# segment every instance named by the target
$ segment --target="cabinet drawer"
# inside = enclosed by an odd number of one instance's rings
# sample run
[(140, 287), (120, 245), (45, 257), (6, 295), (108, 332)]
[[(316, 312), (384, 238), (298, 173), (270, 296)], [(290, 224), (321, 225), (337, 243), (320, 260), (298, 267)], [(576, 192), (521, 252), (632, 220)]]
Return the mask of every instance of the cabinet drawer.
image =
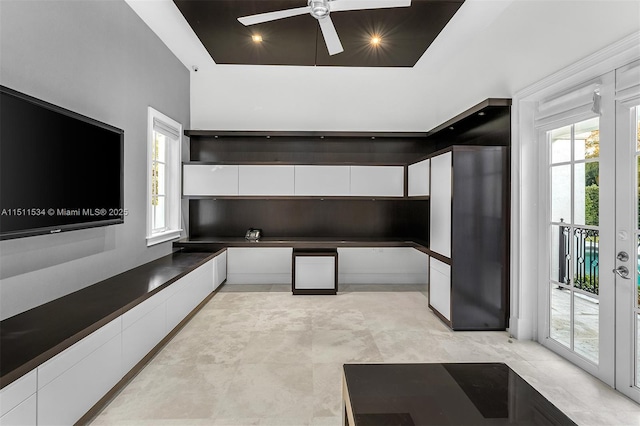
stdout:
[(122, 376), (121, 363), (122, 351), (121, 336), (118, 334), (92, 352), (52, 381), (43, 387), (39, 387), (37, 401), (38, 424), (47, 425), (72, 425), (83, 415), (119, 381)]
[[(38, 389), (42, 389), (46, 385), (89, 356), (108, 341), (117, 336), (119, 337), (121, 332), (121, 317), (119, 317), (89, 335), (49, 360), (39, 366), (37, 370), (38, 378)], [(119, 367), (120, 353), (117, 358), (113, 358), (115, 363), (116, 359)]]
[(122, 329), (125, 330), (154, 310), (159, 306), (164, 304), (169, 295), (169, 286), (126, 312), (122, 316)]
[(451, 271), (451, 267), (448, 265), (432, 257), (431, 256), (429, 264), (429, 304), (443, 316), (448, 320), (451, 321)]
[(123, 374), (126, 374), (164, 338), (166, 334), (166, 304), (163, 299), (160, 304), (122, 331), (122, 362)]
[[(0, 426), (32, 426), (36, 424), (37, 418), (37, 399), (35, 393), (27, 399), (0, 417)], [(2, 408), (4, 412), (5, 407)]]
[(37, 391), (37, 374), (36, 370), (33, 370), (26, 374), (4, 388), (0, 392), (0, 416), (3, 416), (23, 402)]

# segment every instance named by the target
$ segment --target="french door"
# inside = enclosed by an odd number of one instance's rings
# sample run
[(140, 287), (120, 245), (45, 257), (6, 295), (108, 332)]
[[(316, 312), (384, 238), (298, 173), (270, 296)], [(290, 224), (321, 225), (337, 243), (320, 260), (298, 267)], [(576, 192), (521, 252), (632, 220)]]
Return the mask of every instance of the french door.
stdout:
[(640, 403), (640, 295), (639, 291), (640, 281), (640, 119), (640, 94), (633, 94), (637, 96), (621, 97), (616, 104), (616, 113), (617, 121), (616, 132), (618, 139), (616, 161), (616, 246), (615, 253), (616, 321), (616, 388)]
[(592, 99), (586, 108), (575, 107), (546, 118), (538, 128), (540, 144), (544, 144), (543, 171), (546, 181), (542, 196), (546, 201), (544, 241), (541, 245), (542, 270), (547, 274), (540, 292), (540, 314), (544, 319), (540, 339), (543, 344), (634, 399), (640, 402), (640, 302), (638, 298), (640, 243), (639, 195), (640, 137), (640, 93), (620, 87), (620, 72), (612, 71), (577, 90), (574, 99), (591, 90)]

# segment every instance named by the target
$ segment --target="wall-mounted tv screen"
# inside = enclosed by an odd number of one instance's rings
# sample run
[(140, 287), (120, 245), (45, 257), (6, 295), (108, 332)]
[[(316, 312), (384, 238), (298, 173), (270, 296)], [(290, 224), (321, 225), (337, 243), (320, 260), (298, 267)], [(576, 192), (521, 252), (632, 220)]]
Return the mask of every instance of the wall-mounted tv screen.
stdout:
[(117, 128), (0, 85), (0, 240), (123, 223), (125, 213), (123, 203), (123, 169), (124, 131)]

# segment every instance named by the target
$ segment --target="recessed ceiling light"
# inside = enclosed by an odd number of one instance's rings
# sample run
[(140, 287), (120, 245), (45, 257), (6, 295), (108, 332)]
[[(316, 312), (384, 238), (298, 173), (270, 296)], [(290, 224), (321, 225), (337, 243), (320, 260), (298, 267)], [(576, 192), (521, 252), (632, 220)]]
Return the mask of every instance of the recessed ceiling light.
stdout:
[(252, 39), (255, 43), (259, 43), (263, 41), (262, 36), (257, 34), (256, 35), (252, 35)]
[(370, 42), (373, 46), (378, 46), (381, 42), (381, 37), (375, 35), (371, 37)]
[(479, 116), (483, 116), (486, 114), (483, 112), (479, 112), (478, 114)]

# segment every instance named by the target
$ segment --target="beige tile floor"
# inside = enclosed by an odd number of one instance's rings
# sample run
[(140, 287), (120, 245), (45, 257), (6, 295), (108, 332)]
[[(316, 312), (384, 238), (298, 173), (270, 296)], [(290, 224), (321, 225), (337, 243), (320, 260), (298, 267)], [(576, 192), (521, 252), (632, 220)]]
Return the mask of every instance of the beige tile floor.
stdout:
[(93, 425), (341, 425), (341, 365), (350, 362), (400, 363), (419, 362), (505, 362), (580, 425), (640, 425), (640, 405), (636, 404), (535, 342), (510, 339), (506, 332), (451, 332), (428, 310), (426, 294), (415, 287), (395, 287), (395, 292), (378, 286), (352, 288), (346, 287), (336, 296), (292, 296), (288, 286), (233, 286), (227, 285), (214, 297), (112, 401), (93, 421)]

